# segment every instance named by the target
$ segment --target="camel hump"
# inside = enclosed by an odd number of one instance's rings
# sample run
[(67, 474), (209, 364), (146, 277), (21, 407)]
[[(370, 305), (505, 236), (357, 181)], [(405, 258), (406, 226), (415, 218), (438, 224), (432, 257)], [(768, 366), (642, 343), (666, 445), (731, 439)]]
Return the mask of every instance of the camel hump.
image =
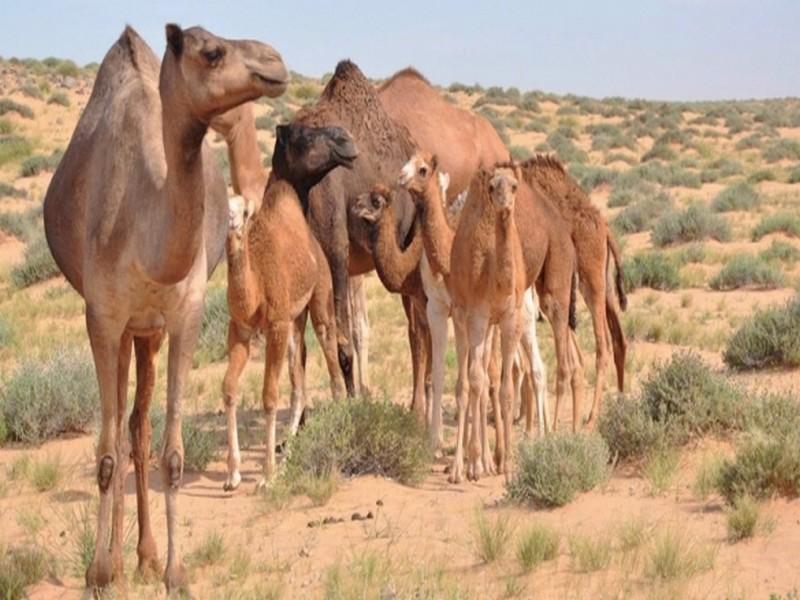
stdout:
[(334, 72), (333, 78), (361, 78), (366, 79), (363, 73), (357, 65), (349, 59), (342, 59), (337, 65)]
[(429, 81), (416, 68), (409, 66), (395, 73), (379, 87), (379, 91), (381, 91), (392, 85), (396, 81), (403, 79), (411, 79), (416, 80), (428, 86), (432, 87)]

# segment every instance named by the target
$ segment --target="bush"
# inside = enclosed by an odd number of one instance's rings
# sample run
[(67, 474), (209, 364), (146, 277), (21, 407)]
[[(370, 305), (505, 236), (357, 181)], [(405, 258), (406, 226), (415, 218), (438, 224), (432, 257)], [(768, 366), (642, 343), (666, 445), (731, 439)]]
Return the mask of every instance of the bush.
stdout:
[(792, 265), (800, 259), (800, 249), (788, 242), (781, 240), (773, 240), (769, 247), (761, 252), (759, 255), (763, 260), (768, 261), (780, 262)]
[[(207, 467), (217, 456), (219, 445), (217, 437), (208, 427), (204, 425), (202, 416), (196, 415), (183, 415), (181, 421), (181, 433), (184, 450), (184, 470), (198, 472), (204, 471)], [(160, 445), (163, 439), (166, 422), (166, 415), (163, 408), (159, 405), (153, 404), (150, 412), (153, 446)]]
[(92, 421), (99, 398), (93, 363), (90, 355), (71, 349), (61, 349), (43, 361), (25, 359), (7, 381), (3, 390), (0, 406), (11, 439), (30, 444), (38, 444), (66, 432), (85, 432)]
[(12, 122), (5, 118), (0, 118), (0, 135), (5, 135), (9, 134), (13, 131), (13, 127)]
[(623, 268), (626, 288), (630, 290), (643, 287), (667, 291), (677, 289), (680, 283), (680, 276), (678, 264), (663, 253), (655, 251), (647, 251), (635, 255), (630, 259), (625, 259)]
[(710, 431), (725, 431), (736, 427), (741, 421), (741, 393), (722, 376), (714, 373), (697, 354), (689, 351), (675, 352), (668, 361), (657, 365), (652, 373), (642, 384), (642, 400), (647, 411), (652, 419), (665, 425), (673, 442), (680, 443), (688, 439), (694, 434), (700, 434)]
[(0, 597), (4, 600), (21, 600), (28, 597), (25, 592), (25, 588), (42, 580), (48, 573), (53, 559), (43, 550), (37, 546), (31, 545), (8, 549), (0, 548)]
[(793, 213), (787, 212), (776, 213), (763, 217), (754, 229), (752, 235), (753, 241), (757, 241), (766, 235), (772, 233), (781, 232), (792, 237), (800, 237), (800, 217)]
[(18, 189), (11, 185), (0, 181), (0, 197), (4, 197), (23, 198), (26, 196), (26, 191)]
[(517, 560), (526, 571), (530, 571), (534, 569), (543, 562), (555, 559), (558, 553), (559, 545), (559, 536), (557, 532), (545, 525), (537, 524), (531, 527), (524, 533), (517, 546), (516, 553)]
[(661, 247), (678, 242), (700, 241), (711, 238), (722, 242), (730, 240), (731, 236), (730, 226), (724, 218), (711, 212), (705, 204), (694, 203), (682, 211), (673, 211), (663, 215), (654, 226), (651, 236), (654, 244)]
[(782, 286), (785, 282), (785, 278), (781, 270), (758, 257), (750, 255), (736, 255), (727, 261), (723, 268), (709, 283), (710, 287), (715, 290), (722, 291), (731, 290), (750, 285), (765, 289), (774, 289)]
[(609, 196), (608, 203), (609, 208), (627, 206), (637, 202), (652, 198), (656, 196), (658, 192), (657, 187), (651, 183), (638, 178), (621, 176), (616, 179), (612, 190)]
[(607, 465), (609, 461), (609, 449), (602, 437), (596, 434), (567, 434), (561, 433), (531, 440), (521, 440), (518, 449), (518, 470), (508, 487), (508, 495), (513, 501), (526, 503), (530, 502), (545, 506), (562, 506), (568, 503), (580, 492), (585, 492), (590, 490), (607, 477)]
[(781, 138), (774, 141), (763, 150), (762, 155), (764, 160), (769, 163), (773, 163), (778, 161), (787, 159), (800, 160), (800, 142), (785, 138)]
[(39, 99), (43, 99), (43, 95), (41, 89), (35, 84), (30, 83), (22, 86), (19, 90), (26, 96), (32, 98)]
[(644, 198), (626, 206), (611, 222), (612, 227), (621, 234), (635, 233), (647, 230), (664, 213), (672, 210), (672, 200), (666, 193), (662, 192), (654, 196)]
[(227, 293), (225, 288), (214, 288), (208, 290), (205, 301), (204, 311), (194, 361), (198, 365), (222, 361), (227, 355), (227, 335), (230, 318), (227, 301)]
[(485, 563), (491, 563), (504, 556), (508, 544), (511, 540), (512, 534), (512, 528), (508, 518), (503, 516), (498, 516), (492, 523), (488, 520), (483, 512), (479, 511), (476, 516), (475, 528), (473, 533), (475, 550), (479, 558)]
[(523, 161), (531, 157), (533, 155), (528, 148), (524, 146), (518, 145), (512, 145), (510, 149), (510, 153), (513, 160), (518, 161)]
[(604, 536), (598, 535), (594, 537), (574, 536), (569, 539), (569, 546), (572, 557), (573, 567), (576, 571), (586, 573), (598, 571), (607, 568), (611, 562), (612, 554), (612, 547), (610, 541)]
[(765, 181), (774, 181), (777, 179), (775, 174), (772, 170), (766, 169), (762, 169), (749, 174), (748, 181), (752, 183), (757, 183)]
[(0, 212), (0, 231), (13, 236), (24, 242), (28, 242), (42, 236), (43, 226), (41, 222), (42, 208), (43, 207), (39, 206), (24, 212)]
[(63, 156), (63, 151), (57, 150), (48, 156), (44, 155), (34, 155), (24, 160), (21, 166), (20, 177), (26, 177), (36, 176), (44, 171), (55, 171)]
[(727, 522), (728, 536), (729, 540), (734, 542), (753, 537), (755, 533), (760, 520), (760, 507), (758, 503), (749, 496), (742, 496), (734, 501), (732, 507), (727, 516)]
[(787, 181), (788, 183), (793, 184), (800, 183), (800, 167), (794, 167), (789, 173)]
[(754, 188), (746, 182), (742, 182), (737, 184), (729, 186), (719, 193), (712, 202), (712, 209), (717, 212), (723, 212), (739, 210), (751, 210), (760, 204), (760, 197)]
[(570, 171), (573, 177), (578, 180), (579, 185), (588, 193), (600, 185), (613, 183), (617, 176), (617, 171), (605, 168), (585, 165), (578, 163), (570, 166)]
[(710, 570), (713, 566), (715, 555), (713, 548), (698, 548), (682, 531), (670, 529), (663, 533), (655, 540), (652, 550), (647, 558), (646, 574), (650, 579), (667, 581), (682, 578), (687, 578), (701, 572)]
[(668, 162), (676, 159), (677, 155), (667, 144), (661, 143), (656, 143), (650, 150), (643, 155), (641, 161), (645, 162), (656, 159), (664, 160)]
[(588, 162), (588, 156), (584, 151), (580, 149), (561, 131), (556, 131), (547, 136), (546, 142), (558, 156), (562, 162), (571, 163), (584, 163)]
[(284, 476), (288, 482), (298, 481), (307, 475), (320, 477), (338, 470), (346, 476), (374, 474), (395, 479), (404, 484), (414, 484), (422, 480), (428, 471), (431, 458), (425, 432), (414, 415), (402, 407), (386, 401), (374, 401), (363, 399), (350, 399), (331, 402), (314, 412), (313, 417), (299, 433), (288, 442)]
[(728, 367), (737, 370), (760, 369), (772, 367), (784, 367), (791, 368), (800, 366), (800, 296), (796, 296), (783, 307), (772, 307), (757, 311), (750, 320), (743, 323), (736, 331), (730, 339), (723, 355), (723, 360)]
[(740, 162), (725, 158), (719, 158), (709, 164), (709, 167), (717, 172), (720, 177), (724, 178), (742, 174), (743, 172), (743, 168)]
[(769, 435), (758, 433), (751, 435), (738, 447), (734, 460), (727, 460), (721, 467), (718, 484), (719, 493), (732, 505), (742, 497), (749, 496), (755, 499), (766, 499), (776, 495), (794, 498), (800, 493), (800, 434), (796, 430), (786, 435)]
[(57, 104), (64, 107), (69, 107), (71, 103), (68, 96), (63, 92), (57, 91), (52, 94), (48, 100), (47, 104)]
[(8, 163), (24, 159), (32, 153), (33, 148), (30, 142), (26, 139), (19, 136), (12, 135), (0, 137), (0, 167)]
[(34, 117), (34, 113), (32, 109), (27, 106), (7, 98), (0, 98), (0, 116), (10, 112), (17, 112), (22, 118), (33, 119)]
[(612, 457), (627, 459), (648, 455), (655, 448), (662, 444), (664, 436), (664, 427), (653, 420), (640, 397), (619, 395), (608, 402), (600, 415), (598, 423), (598, 432), (603, 438), (608, 446)]
[(25, 250), (23, 263), (14, 267), (10, 275), (13, 285), (19, 289), (24, 288), (39, 282), (58, 276), (60, 271), (53, 258), (44, 236), (40, 234), (29, 242)]

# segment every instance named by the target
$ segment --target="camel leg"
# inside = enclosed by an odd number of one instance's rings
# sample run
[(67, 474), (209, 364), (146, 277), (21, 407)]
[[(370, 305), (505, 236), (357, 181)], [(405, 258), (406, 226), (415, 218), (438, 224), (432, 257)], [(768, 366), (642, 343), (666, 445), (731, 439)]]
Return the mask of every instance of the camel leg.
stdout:
[(478, 314), (473, 314), (468, 317), (467, 329), (469, 349), (469, 410), (472, 415), (469, 444), (467, 450), (467, 478), (476, 482), (479, 478), (482, 470), (481, 457), (481, 444), (480, 403), (486, 381), (486, 375), (484, 359), (487, 338), (488, 318)]
[[(299, 429), (302, 416), (306, 408), (306, 394), (305, 379), (306, 357), (305, 334), (308, 311), (304, 309), (293, 322), (288, 341), (288, 363), (291, 388), (289, 434), (291, 436), (295, 435)], [(341, 380), (342, 374), (337, 364), (336, 370)], [(336, 353), (335, 348), (333, 359), (336, 365)], [(282, 445), (278, 444), (279, 452)], [(334, 337), (334, 347), (336, 342)]]
[(582, 353), (579, 346), (576, 333), (571, 329), (568, 328), (569, 340), (569, 360), (571, 376), (571, 385), (573, 392), (573, 431), (577, 431), (580, 426), (580, 419), (575, 417), (576, 414), (580, 414), (581, 399), (583, 398), (584, 390), (584, 362)]
[(345, 383), (336, 362), (336, 324), (334, 310), (333, 298), (329, 288), (324, 287), (318, 287), (311, 299), (309, 308), (314, 329), (325, 359), (329, 375), (331, 391), (333, 398), (337, 399), (345, 396)]
[(146, 338), (134, 337), (134, 345), (136, 357), (136, 390), (134, 404), (129, 421), (136, 481), (138, 525), (138, 541), (137, 545), (138, 571), (144, 580), (148, 581), (161, 572), (162, 567), (158, 558), (156, 542), (152, 533), (149, 509), (149, 468), (151, 441), (151, 428), (149, 411), (156, 380), (157, 369), (156, 360), (164, 335), (160, 333)]
[(124, 534), (124, 480), (128, 472), (129, 462), (128, 436), (126, 436), (123, 428), (127, 405), (127, 390), (132, 344), (132, 336), (126, 332), (122, 336), (119, 353), (117, 377), (117, 391), (116, 438), (118, 462), (117, 475), (114, 479), (111, 542), (112, 577), (115, 582), (122, 583), (124, 568), (122, 550)]
[[(328, 235), (316, 235), (328, 260), (332, 279), (333, 293), (336, 316), (336, 323), (338, 359), (347, 391), (347, 395), (351, 397), (355, 396), (355, 390), (353, 374), (353, 361), (352, 328), (349, 299), (349, 275), (348, 271), (349, 241), (345, 234), (344, 239), (338, 239), (329, 244)], [(334, 231), (347, 231), (346, 226), (338, 228), (338, 221), (346, 216), (337, 213), (331, 226)]]
[(263, 477), (256, 489), (264, 489), (271, 481), (275, 474), (275, 442), (277, 409), (279, 390), (279, 379), (287, 349), (291, 323), (287, 321), (279, 321), (268, 325), (264, 382), (263, 386), (262, 399), (266, 417), (266, 457)]
[(610, 337), (612, 342), (613, 354), (617, 377), (618, 390), (621, 394), (624, 390), (624, 377), (626, 354), (627, 346), (621, 322), (621, 317), (615, 299), (607, 299), (606, 306), (606, 319), (609, 327)]
[(192, 353), (196, 345), (203, 309), (203, 296), (188, 303), (181, 311), (181, 321), (174, 327), (169, 327), (169, 340), (166, 418), (163, 449), (161, 459), (161, 472), (166, 501), (168, 544), (167, 559), (164, 580), (168, 592), (188, 593), (188, 578), (181, 559), (178, 536), (178, 515), (177, 498), (182, 479), (184, 463), (184, 453), (181, 428), (183, 387), (191, 364)]
[(411, 407), (422, 424), (425, 422), (425, 368), (427, 360), (425, 346), (425, 337), (419, 309), (415, 300), (408, 296), (403, 296), (403, 305), (408, 319), (408, 334), (412, 357), (412, 374), (413, 386)]
[(239, 446), (236, 407), (238, 395), (238, 382), (249, 358), (250, 350), (250, 341), (252, 330), (230, 319), (228, 330), (228, 353), (229, 357), (227, 369), (222, 383), (223, 399), (226, 413), (228, 454), (227, 459), (227, 477), (223, 487), (223, 491), (233, 491), (238, 487), (241, 481), (240, 469), (241, 459)]
[(429, 429), (429, 443), (432, 449), (438, 451), (444, 444), (442, 418), (442, 396), (444, 384), (444, 366), (447, 343), (448, 324), (447, 320), (449, 311), (448, 307), (433, 299), (428, 299), (426, 309), (431, 335), (432, 357), (432, 405), (430, 410)]
[(113, 580), (113, 566), (109, 549), (110, 523), (113, 495), (121, 489), (115, 483), (114, 478), (120, 476), (121, 461), (118, 452), (117, 432), (119, 404), (118, 398), (119, 384), (118, 380), (121, 349), (121, 339), (124, 325), (116, 323), (105, 317), (98, 308), (87, 304), (86, 311), (86, 324), (92, 350), (99, 387), (101, 406), (101, 429), (96, 451), (97, 481), (100, 495), (94, 555), (86, 574), (86, 587), (93, 590), (107, 587)]
[[(498, 468), (505, 476), (506, 482), (510, 482), (510, 473), (509, 462), (513, 446), (512, 402), (513, 396), (513, 382), (512, 373), (514, 357), (518, 349), (521, 331), (519, 310), (512, 310), (503, 319), (500, 326), (502, 363), (501, 372), (500, 400), (501, 410), (498, 420), (504, 430), (503, 446), (498, 442), (497, 446), (502, 449)], [(499, 423), (497, 429), (501, 429)]]
[(463, 476), (465, 439), (466, 431), (468, 380), (468, 339), (464, 311), (455, 311), (453, 317), (457, 359), (457, 373), (456, 396), (458, 419), (456, 441), (456, 449), (449, 477), (450, 483), (461, 483)]
[[(497, 359), (496, 354), (500, 349), (497, 328), (493, 326), (487, 328), (485, 350), (483, 356), (483, 372), (488, 374), (484, 382), (480, 405), (481, 449), (481, 465), (486, 475), (493, 475), (497, 472), (498, 458), (496, 449), (498, 443), (502, 443), (503, 437), (502, 429), (498, 430), (497, 425), (500, 412), (499, 382), (500, 377), (497, 367)], [(494, 413), (494, 432), (495, 453), (492, 455), (489, 439), (489, 402), (491, 402)]]
[[(560, 411), (560, 407), (572, 379), (572, 373), (569, 355), (569, 329), (567, 313), (568, 301), (568, 290), (566, 301), (559, 302), (548, 292), (542, 295), (542, 303), (544, 311), (552, 327), (555, 346), (556, 362), (556, 398), (551, 430), (557, 430)], [(573, 402), (574, 410), (579, 409), (580, 400), (575, 395), (575, 390), (573, 389)], [(573, 415), (573, 430), (577, 432), (578, 415)]]
[(606, 294), (604, 289), (605, 283), (605, 269), (602, 273), (588, 274), (588, 281), (581, 286), (584, 298), (591, 314), (595, 340), (596, 352), (596, 378), (592, 405), (587, 424), (590, 429), (594, 428), (601, 408), (609, 358), (609, 349), (608, 326), (606, 316)]
[(350, 279), (351, 314), (353, 322), (353, 343), (357, 362), (359, 394), (364, 397), (370, 396), (368, 369), (368, 361), (370, 329), (366, 299), (366, 293), (363, 283), (363, 276), (357, 276)]
[[(538, 315), (538, 309), (533, 291), (529, 289), (525, 296), (523, 307), (523, 322), (520, 343), (522, 351), (522, 359), (528, 362), (529, 379), (528, 383), (532, 385), (536, 403), (538, 432), (540, 436), (549, 431), (550, 416), (547, 400), (546, 375), (545, 368), (539, 348), (536, 327), (536, 322)], [(526, 417), (526, 432), (532, 435), (532, 412), (530, 408)]]

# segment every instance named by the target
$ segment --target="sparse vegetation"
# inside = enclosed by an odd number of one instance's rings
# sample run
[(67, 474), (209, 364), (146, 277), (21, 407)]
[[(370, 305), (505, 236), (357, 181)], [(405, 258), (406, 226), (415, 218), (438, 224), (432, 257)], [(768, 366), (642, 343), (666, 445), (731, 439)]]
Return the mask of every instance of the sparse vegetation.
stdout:
[(650, 454), (643, 468), (643, 474), (650, 486), (651, 495), (661, 495), (669, 489), (673, 482), (679, 466), (679, 457), (678, 453), (675, 449), (664, 446), (658, 448)]
[(795, 367), (800, 365), (800, 297), (797, 296), (782, 306), (774, 306), (758, 311), (738, 328), (730, 339), (723, 355), (723, 359), (728, 367), (736, 370), (759, 369), (774, 367)]
[[(664, 192), (651, 196), (647, 196), (628, 204), (611, 222), (612, 227), (617, 231), (623, 234), (635, 233), (648, 229), (662, 215), (672, 211), (672, 199)], [(620, 197), (619, 201), (627, 201), (627, 197)]]
[(694, 203), (682, 211), (672, 211), (665, 214), (656, 222), (651, 235), (653, 243), (657, 246), (661, 247), (680, 242), (698, 241), (708, 239), (714, 239), (722, 242), (730, 240), (731, 236), (730, 226), (724, 218), (711, 212), (705, 204)]
[(717, 195), (712, 203), (712, 209), (718, 212), (738, 211), (745, 210), (751, 210), (760, 204), (760, 198), (756, 190), (749, 184), (745, 182), (741, 182), (727, 187)]
[(516, 554), (517, 562), (527, 571), (532, 571), (542, 563), (557, 558), (560, 540), (559, 534), (550, 527), (540, 524), (535, 524), (525, 531), (517, 543)]
[(659, 535), (655, 540), (652, 550), (647, 558), (646, 573), (650, 578), (665, 581), (688, 577), (712, 569), (716, 556), (715, 549), (708, 547), (699, 547), (691, 541), (687, 535), (675, 529), (669, 529)]
[(749, 538), (755, 535), (760, 518), (760, 507), (758, 503), (749, 496), (743, 496), (736, 499), (727, 514), (727, 519), (728, 539), (734, 542)]
[(51, 254), (44, 235), (39, 234), (26, 247), (22, 264), (15, 266), (11, 273), (11, 280), (14, 286), (21, 289), (57, 276), (61, 273)]
[(4, 115), (11, 112), (15, 112), (22, 117), (28, 119), (34, 119), (34, 113), (32, 109), (26, 105), (19, 103), (7, 98), (0, 98), (0, 116)]
[(202, 541), (199, 546), (192, 551), (187, 557), (187, 561), (193, 566), (200, 567), (210, 566), (218, 563), (224, 558), (226, 551), (225, 541), (222, 535), (215, 530), (209, 533)]
[[(200, 472), (205, 470), (210, 462), (216, 457), (219, 450), (219, 439), (208, 427), (201, 415), (183, 415), (181, 423), (181, 431), (184, 454), (184, 470), (189, 471)], [(150, 415), (152, 430), (152, 438), (158, 444), (163, 438), (166, 421), (166, 414), (161, 406), (155, 403), (151, 406)]]
[(762, 260), (776, 262), (780, 262), (789, 265), (793, 265), (800, 260), (800, 248), (786, 241), (776, 239), (771, 242), (770, 246), (759, 254)]
[(0, 136), (0, 166), (13, 162), (21, 161), (32, 153), (33, 147), (30, 141), (23, 137), (15, 135), (9, 135), (5, 136)]
[(513, 534), (513, 529), (508, 518), (504, 516), (499, 516), (491, 520), (487, 517), (483, 511), (476, 512), (473, 534), (473, 542), (477, 556), (485, 563), (492, 563), (504, 556)]
[(10, 548), (0, 547), (0, 597), (4, 600), (21, 600), (27, 597), (26, 588), (42, 580), (49, 572), (52, 559), (43, 549), (34, 545), (26, 545), (18, 547)]
[(585, 536), (574, 535), (569, 538), (569, 548), (572, 559), (573, 569), (579, 572), (588, 573), (595, 572), (606, 568), (610, 565), (612, 556), (612, 546), (610, 540), (605, 535)]
[(709, 283), (710, 287), (715, 290), (731, 290), (746, 286), (754, 286), (764, 289), (773, 289), (784, 285), (785, 277), (780, 269), (757, 256), (741, 254), (735, 256), (728, 260), (720, 271)]
[(35, 176), (44, 171), (55, 171), (63, 156), (62, 150), (56, 150), (48, 156), (44, 155), (34, 155), (24, 160), (21, 166), (20, 175), (23, 177), (30, 177)]
[(210, 288), (206, 296), (203, 318), (194, 359), (195, 363), (199, 365), (221, 361), (227, 357), (227, 334), (230, 317), (228, 312), (227, 295), (225, 288)]
[(638, 288), (647, 287), (658, 290), (674, 290), (680, 286), (680, 274), (678, 265), (672, 258), (661, 252), (655, 251), (647, 251), (638, 253), (628, 260), (624, 261), (623, 271), (624, 271), (626, 289), (633, 290)]
[(65, 107), (70, 107), (71, 103), (66, 93), (59, 91), (55, 91), (48, 99), (48, 104), (56, 104)]
[(764, 217), (755, 227), (752, 235), (753, 241), (757, 241), (766, 235), (772, 233), (780, 232), (793, 237), (800, 237), (800, 216), (789, 212), (779, 212)]

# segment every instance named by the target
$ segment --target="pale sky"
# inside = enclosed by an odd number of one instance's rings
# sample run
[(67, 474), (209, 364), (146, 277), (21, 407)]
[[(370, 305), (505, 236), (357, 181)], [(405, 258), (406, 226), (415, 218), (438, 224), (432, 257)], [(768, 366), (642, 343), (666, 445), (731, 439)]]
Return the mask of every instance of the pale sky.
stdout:
[(436, 83), (446, 85), (455, 81), (603, 97), (614, 96), (683, 100), (800, 96), (800, 0), (574, 0), (473, 2), (445, 0), (379, 2), (286, 0), (282, 2), (258, 0), (204, 2), (185, 0), (123, 2), (90, 0), (3, 0), (0, 15), (0, 56), (71, 58), (80, 64), (101, 60), (127, 23), (134, 26), (160, 56), (164, 49), (164, 23), (174, 21), (183, 26), (200, 25), (221, 36), (259, 39), (277, 47), (292, 70), (315, 77), (332, 70), (339, 59), (352, 58), (369, 77), (384, 77), (405, 66), (414, 65)]

